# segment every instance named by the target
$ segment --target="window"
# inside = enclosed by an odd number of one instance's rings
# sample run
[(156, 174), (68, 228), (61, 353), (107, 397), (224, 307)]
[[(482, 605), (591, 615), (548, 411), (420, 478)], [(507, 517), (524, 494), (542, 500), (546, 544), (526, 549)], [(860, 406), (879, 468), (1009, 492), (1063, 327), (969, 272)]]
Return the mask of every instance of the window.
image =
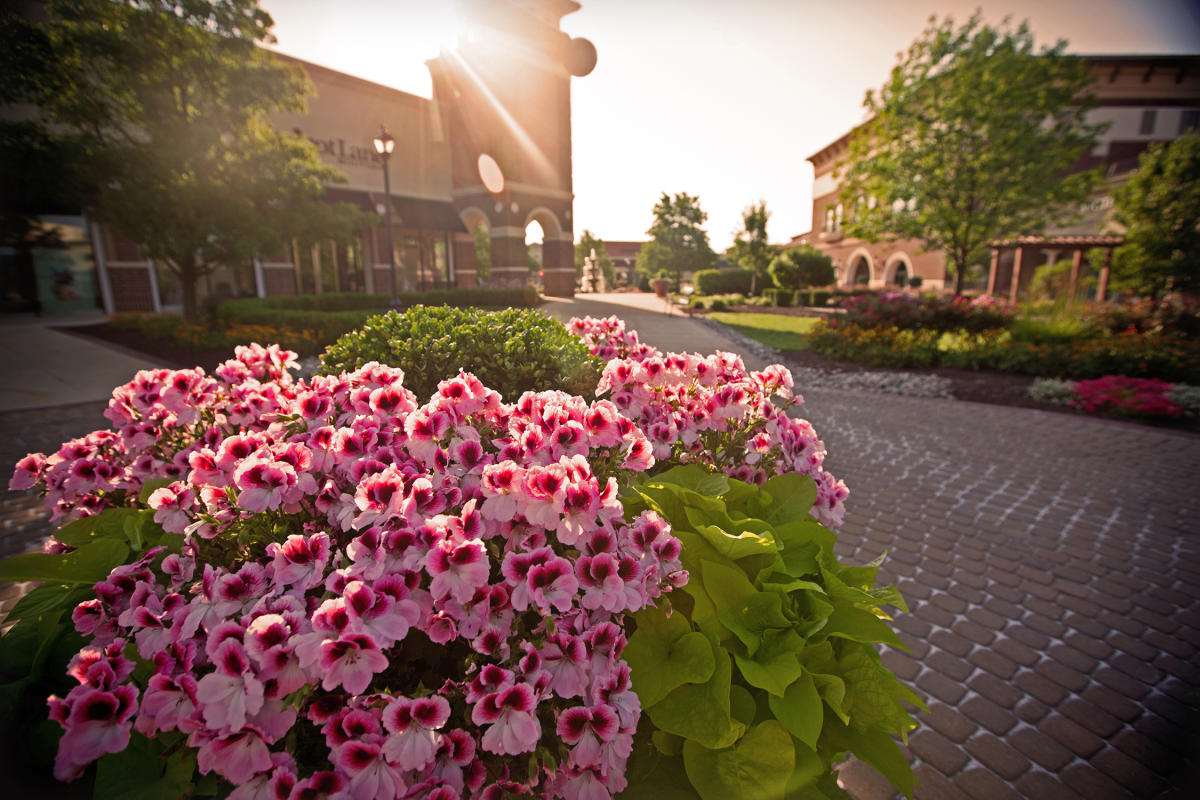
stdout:
[(828, 206), (825, 210), (824, 223), (823, 230), (826, 232), (832, 232), (834, 224), (834, 209)]
[(1200, 109), (1184, 109), (1181, 115), (1179, 134), (1181, 135), (1190, 130), (1194, 130), (1200, 127)]
[(1153, 135), (1155, 126), (1157, 113), (1155, 109), (1145, 109), (1142, 113), (1139, 131), (1140, 135)]
[(836, 208), (834, 231), (840, 231), (842, 227), (844, 208), (843, 204), (839, 203)]

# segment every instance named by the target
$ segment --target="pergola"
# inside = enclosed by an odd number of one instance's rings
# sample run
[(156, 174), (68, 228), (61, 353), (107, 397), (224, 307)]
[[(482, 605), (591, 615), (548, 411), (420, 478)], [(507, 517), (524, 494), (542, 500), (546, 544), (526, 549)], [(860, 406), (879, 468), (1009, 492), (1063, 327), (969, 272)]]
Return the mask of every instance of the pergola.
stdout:
[(1113, 250), (1124, 243), (1124, 237), (1119, 235), (1065, 235), (1061, 236), (1026, 236), (991, 243), (991, 261), (987, 293), (994, 296), (1001, 250), (1015, 249), (1013, 266), (1009, 290), (1009, 300), (1014, 304), (1017, 300), (1024, 249), (1073, 250), (1073, 257), (1067, 301), (1068, 310), (1073, 304), (1084, 250), (1103, 247), (1106, 251), (1104, 264), (1100, 273), (1096, 301), (1105, 301), (1110, 272)]

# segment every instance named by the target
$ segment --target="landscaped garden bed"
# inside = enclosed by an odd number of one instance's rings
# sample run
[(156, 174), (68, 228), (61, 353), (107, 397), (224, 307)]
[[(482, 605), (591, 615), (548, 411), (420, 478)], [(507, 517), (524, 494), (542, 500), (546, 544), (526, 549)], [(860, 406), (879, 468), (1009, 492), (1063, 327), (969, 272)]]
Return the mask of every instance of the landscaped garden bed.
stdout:
[[(288, 373), (296, 355), (275, 347), (241, 347), (210, 376), (197, 369), (143, 371), (115, 391), (106, 415), (113, 426), (19, 462), (11, 487), (40, 489), (59, 528), (45, 553), (17, 556), (0, 563), (0, 579), (41, 582), (12, 610), (0, 650), (7, 721), (30, 720), (26, 767), (53, 751), (56, 778), (93, 783), (93, 797), (282, 796), (303, 792), (360, 798), (639, 797), (840, 797), (832, 765), (852, 752), (911, 794), (913, 776), (893, 736), (907, 733), (918, 698), (880, 664), (879, 643), (902, 647), (882, 609), (905, 606), (895, 588), (874, 585), (879, 563), (845, 566), (833, 554), (847, 489), (823, 468), (825, 448), (810, 425), (793, 414), (792, 377), (779, 365), (752, 374), (732, 355), (663, 354), (642, 344), (615, 319), (572, 321), (573, 341), (538, 336), (551, 360), (524, 351), (520, 333), (545, 321), (531, 318), (492, 324), (497, 391), (457, 368), (457, 352), (424, 364), (423, 347), (395, 349), (389, 335), (407, 323), (391, 313), (326, 352), (320, 375), (296, 383)], [(466, 356), (472, 352), (470, 321), (448, 315), (416, 330)], [(568, 393), (587, 379), (599, 400)], [(434, 385), (426, 399), (405, 387)]]
[[(707, 317), (746, 337), (774, 349), (789, 366), (805, 376), (805, 385), (863, 389), (928, 396), (948, 395), (963, 400), (1105, 416), (1189, 428), (1197, 427), (1196, 414), (1188, 411), (1171, 415), (1133, 414), (1110, 406), (1056, 403), (1030, 388), (1038, 377), (1093, 379), (1120, 376), (1200, 384), (1200, 347), (1194, 337), (1195, 313), (1185, 306), (1136, 303), (1125, 306), (1101, 306), (1073, 316), (1045, 311), (1022, 314), (990, 300), (967, 301), (892, 293), (860, 293), (842, 301), (849, 307), (833, 314), (801, 308), (742, 306), (726, 312), (708, 312)], [(927, 382), (910, 376), (928, 376)]]

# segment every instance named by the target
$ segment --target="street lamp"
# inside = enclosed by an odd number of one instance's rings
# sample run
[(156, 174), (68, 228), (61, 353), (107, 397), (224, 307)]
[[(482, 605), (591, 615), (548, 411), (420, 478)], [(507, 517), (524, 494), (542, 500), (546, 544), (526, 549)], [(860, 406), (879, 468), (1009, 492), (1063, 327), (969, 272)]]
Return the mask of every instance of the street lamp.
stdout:
[(389, 158), (395, 147), (395, 139), (387, 131), (385, 127), (381, 124), (380, 133), (372, 140), (376, 152), (382, 157), (384, 179), (385, 197), (385, 222), (387, 237), (388, 259), (391, 277), (391, 307), (398, 310), (400, 306), (398, 294), (398, 284), (394, 250), (391, 211), (389, 166)]

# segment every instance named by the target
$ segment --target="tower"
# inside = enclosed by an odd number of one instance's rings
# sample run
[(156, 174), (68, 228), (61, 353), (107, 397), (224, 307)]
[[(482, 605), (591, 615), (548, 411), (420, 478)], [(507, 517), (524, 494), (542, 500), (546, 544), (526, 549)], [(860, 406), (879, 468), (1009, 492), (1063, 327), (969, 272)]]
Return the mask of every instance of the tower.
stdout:
[[(470, 27), (454, 50), (445, 50), (428, 64), (433, 80), (433, 98), (451, 146), (452, 191), (455, 205), (469, 230), (484, 222), (491, 233), (491, 283), (522, 284), (529, 273), (524, 243), (526, 225), (535, 220), (543, 227), (543, 287), (548, 296), (572, 296), (575, 284), (572, 207), (573, 203), (570, 80), (590, 73), (596, 62), (595, 47), (585, 39), (572, 39), (559, 28), (561, 18), (581, 7), (572, 0), (463, 0), (462, 9)], [(460, 265), (473, 259), (470, 236), (458, 235), (455, 244)]]

